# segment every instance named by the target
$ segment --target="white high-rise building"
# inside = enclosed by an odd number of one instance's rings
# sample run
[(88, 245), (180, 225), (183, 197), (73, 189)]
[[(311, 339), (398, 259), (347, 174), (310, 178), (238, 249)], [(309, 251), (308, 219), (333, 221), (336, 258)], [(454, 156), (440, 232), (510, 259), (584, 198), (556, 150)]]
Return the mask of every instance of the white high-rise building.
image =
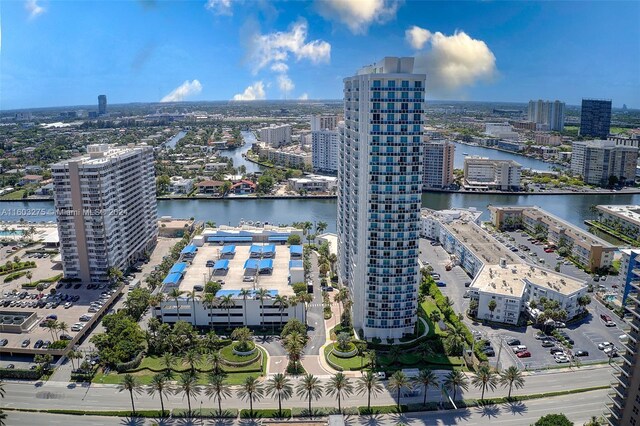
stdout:
[(565, 103), (557, 100), (555, 101), (548, 101), (538, 100), (536, 101), (530, 100), (528, 107), (528, 121), (535, 122), (538, 126), (538, 130), (559, 131), (563, 131), (564, 127), (565, 109)]
[(345, 124), (339, 148), (337, 229), (338, 235), (339, 279), (352, 291), (354, 329), (366, 338), (398, 338), (413, 332), (417, 319), (417, 296), (419, 281), (418, 249), (423, 165), (423, 134), (426, 74), (413, 74), (414, 57), (387, 57), (376, 64), (362, 68), (355, 76), (344, 79), (344, 108)]
[(638, 155), (638, 148), (631, 146), (618, 145), (612, 140), (592, 140), (588, 141), (573, 141), (572, 146), (571, 171), (576, 175), (580, 175), (585, 183), (604, 186), (614, 183), (619, 183), (625, 185), (632, 184), (635, 180)]
[(312, 142), (312, 159), (313, 169), (316, 171), (333, 173), (337, 173), (338, 165), (338, 149), (340, 137), (338, 130), (319, 130), (311, 132)]
[(282, 145), (287, 145), (292, 143), (291, 134), (291, 126), (287, 124), (279, 125), (274, 125), (273, 125), (259, 129), (258, 134), (260, 141), (266, 144), (274, 147), (278, 147)]
[(63, 267), (65, 277), (79, 279), (85, 284), (109, 281), (108, 272), (111, 266), (122, 270), (137, 262), (155, 245), (158, 233), (157, 224), (157, 211), (153, 149), (149, 146), (116, 147), (105, 143), (87, 146), (88, 155), (64, 161), (51, 166), (54, 189), (54, 195)]
[(339, 120), (340, 122), (340, 116), (334, 115), (322, 114), (324, 115), (315, 115), (311, 117), (311, 121), (310, 123), (311, 127), (311, 131), (332, 130), (336, 130)]

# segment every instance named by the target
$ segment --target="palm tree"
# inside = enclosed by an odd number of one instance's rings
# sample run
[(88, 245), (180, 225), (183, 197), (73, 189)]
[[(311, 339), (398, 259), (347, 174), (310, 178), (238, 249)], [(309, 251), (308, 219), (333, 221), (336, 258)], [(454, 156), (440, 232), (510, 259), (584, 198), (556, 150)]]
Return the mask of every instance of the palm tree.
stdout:
[(419, 386), (423, 386), (424, 396), (423, 405), (426, 406), (428, 388), (431, 387), (437, 388), (440, 385), (435, 374), (433, 371), (426, 369), (420, 371), (419, 375), (413, 379), (414, 385)]
[(509, 388), (508, 397), (506, 398), (510, 399), (511, 397), (512, 389), (515, 385), (515, 389), (524, 388), (524, 379), (520, 370), (515, 366), (511, 366), (505, 370), (500, 373), (500, 378), (499, 380), (502, 385)]
[(191, 300), (192, 308), (192, 318), (194, 325), (195, 323), (195, 300), (196, 292), (195, 290), (193, 291), (187, 291), (186, 293), (187, 299), (189, 299)]
[(479, 366), (477, 371), (471, 381), (474, 386), (482, 390), (481, 397), (481, 401), (484, 400), (485, 389), (489, 388), (495, 390), (498, 380), (495, 373), (491, 369), (488, 365), (484, 364)]
[(254, 415), (253, 414), (253, 403), (254, 399), (258, 401), (263, 398), (264, 393), (263, 386), (258, 382), (257, 378), (253, 376), (248, 376), (245, 380), (241, 385), (237, 392), (237, 396), (243, 400), (249, 401), (250, 405), (250, 416)]
[(228, 318), (228, 329), (230, 329), (230, 309), (235, 306), (235, 302), (231, 294), (226, 295), (222, 296), (219, 299), (219, 304), (222, 308), (227, 310)]
[(173, 288), (169, 294), (169, 298), (173, 299), (175, 300), (177, 313), (177, 318), (176, 322), (180, 320), (179, 302), (178, 301), (180, 297), (183, 293), (183, 291), (181, 291), (177, 288)]
[(280, 327), (283, 327), (283, 314), (284, 310), (288, 307), (288, 300), (286, 296), (281, 295), (277, 295), (274, 300), (273, 306), (278, 306), (279, 313), (280, 311)]
[(184, 358), (187, 364), (189, 364), (190, 368), (190, 372), (195, 375), (196, 367), (195, 369), (196, 364), (200, 361), (201, 355), (194, 349), (189, 349), (191, 350), (187, 351)]
[(208, 360), (212, 367), (212, 371), (215, 373), (219, 374), (223, 372), (222, 369), (222, 359), (219, 353), (220, 352), (213, 352), (208, 355)]
[(176, 393), (182, 392), (187, 397), (188, 407), (188, 416), (191, 417), (192, 410), (191, 409), (191, 396), (198, 396), (201, 391), (197, 386), (197, 374), (189, 371), (181, 374), (177, 386)]
[(453, 396), (452, 400), (455, 401), (456, 399), (457, 391), (458, 387), (467, 391), (468, 389), (468, 380), (466, 376), (461, 372), (457, 370), (453, 370), (445, 378), (444, 385), (449, 388), (453, 391)]
[(230, 386), (226, 382), (226, 374), (222, 373), (218, 373), (214, 371), (208, 374), (208, 382), (205, 388), (205, 394), (210, 398), (215, 397), (218, 402), (218, 416), (222, 416), (221, 400), (224, 396), (225, 399), (231, 396), (232, 394)]
[(204, 296), (204, 303), (207, 308), (208, 308), (209, 312), (209, 319), (208, 319), (211, 329), (212, 331), (214, 326), (213, 317), (213, 308), (217, 305), (218, 301), (218, 300), (213, 293), (206, 293)]
[(323, 389), (318, 378), (311, 374), (307, 373), (302, 379), (302, 381), (297, 385), (296, 389), (296, 393), (299, 397), (308, 399), (308, 404), (309, 416), (312, 417), (312, 411), (311, 407), (312, 399), (319, 399), (323, 393)]
[(164, 401), (163, 397), (168, 397), (173, 391), (166, 374), (158, 373), (153, 376), (149, 387), (147, 391), (152, 397), (156, 394), (158, 394), (160, 398), (161, 408), (161, 417), (164, 417)]
[(264, 329), (264, 326), (265, 321), (264, 314), (264, 300), (269, 294), (269, 293), (266, 289), (262, 288), (259, 288), (255, 293), (255, 294), (258, 298), (260, 300), (261, 312), (261, 323)]
[(327, 229), (328, 225), (326, 222), (321, 221), (316, 224), (316, 233), (320, 234), (324, 232)]
[[(57, 340), (57, 338), (58, 322), (55, 320), (48, 320), (45, 324), (45, 328), (47, 328), (50, 332), (52, 336), (52, 340)], [(54, 338), (54, 331), (56, 332), (56, 336)]]
[(68, 325), (66, 322), (62, 321), (63, 322), (58, 322), (57, 326), (57, 330), (63, 333), (66, 333), (69, 329)]
[(293, 392), (293, 388), (289, 379), (285, 375), (281, 373), (277, 373), (269, 379), (266, 383), (266, 390), (267, 394), (271, 397), (277, 397), (278, 401), (278, 413), (282, 418), (282, 408), (281, 403), (283, 399), (287, 400), (292, 397)]
[(135, 411), (134, 399), (133, 397), (134, 393), (139, 394), (142, 392), (141, 386), (136, 377), (131, 374), (126, 373), (123, 377), (121, 384), (119, 386), (119, 391), (125, 390), (129, 392), (131, 400), (133, 416), (135, 416), (136, 410)]
[(306, 340), (305, 336), (296, 331), (292, 331), (289, 335), (286, 336), (283, 343), (284, 347), (288, 354), (289, 361), (291, 362), (293, 367), (297, 372), (298, 366)]
[(389, 379), (388, 387), (390, 391), (397, 391), (397, 407), (399, 413), (400, 411), (401, 395), (401, 391), (404, 387), (409, 388), (411, 384), (411, 382), (407, 376), (401, 371), (396, 371)]
[(31, 284), (33, 275), (31, 271), (28, 271), (25, 276), (29, 281), (30, 286)]
[(376, 351), (373, 349), (368, 351), (367, 351), (365, 355), (367, 359), (369, 362), (369, 368), (374, 371), (376, 367), (377, 355)]
[(165, 352), (162, 359), (163, 366), (165, 367), (165, 371), (164, 373), (169, 380), (173, 377), (173, 368), (176, 364), (176, 360), (171, 353), (167, 352)]
[(342, 412), (341, 407), (341, 401), (342, 397), (349, 397), (353, 392), (353, 387), (348, 378), (343, 372), (338, 372), (330, 378), (328, 382), (325, 387), (326, 394), (332, 396), (336, 396), (338, 403), (338, 409), (340, 413)]
[(370, 411), (370, 407), (371, 395), (373, 392), (374, 396), (382, 391), (383, 387), (378, 378), (372, 371), (366, 371), (363, 376), (358, 379), (356, 383), (356, 392), (360, 395), (367, 394), (367, 410)]
[(304, 311), (304, 323), (306, 327), (307, 325), (307, 320), (308, 306), (313, 300), (313, 296), (310, 294), (305, 292), (300, 294), (299, 297), (300, 302), (303, 303)]
[(245, 327), (247, 324), (248, 326), (247, 309), (247, 298), (251, 296), (252, 292), (252, 291), (248, 289), (242, 288), (239, 292), (239, 296), (241, 296), (243, 300), (244, 320)]
[(497, 303), (494, 299), (490, 300), (487, 306), (491, 313), (491, 318), (493, 318), (493, 315), (495, 310), (497, 306)]
[(448, 331), (448, 335), (445, 339), (445, 347), (448, 351), (448, 355), (460, 355), (464, 348), (465, 339), (465, 335), (464, 331), (461, 326), (451, 326)]

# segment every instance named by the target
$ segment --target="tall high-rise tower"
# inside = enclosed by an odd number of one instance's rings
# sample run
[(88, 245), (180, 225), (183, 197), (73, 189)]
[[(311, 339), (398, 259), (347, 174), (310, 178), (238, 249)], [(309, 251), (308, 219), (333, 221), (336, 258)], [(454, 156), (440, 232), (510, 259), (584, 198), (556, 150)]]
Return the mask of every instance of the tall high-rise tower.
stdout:
[(106, 95), (99, 95), (98, 98), (98, 115), (102, 115), (106, 114), (107, 110), (107, 99)]
[(338, 212), (337, 216), (339, 273), (340, 280), (352, 290), (354, 329), (366, 338), (399, 338), (413, 332), (417, 317), (417, 295), (419, 282), (418, 245), (423, 173), (423, 134), (426, 74), (414, 74), (414, 57), (386, 57), (377, 64), (362, 68), (355, 76), (344, 79), (344, 128), (340, 128), (341, 138), (338, 158)]
[(610, 131), (612, 100), (583, 99), (581, 107), (581, 117), (579, 134), (582, 136), (588, 136), (602, 139), (606, 139)]

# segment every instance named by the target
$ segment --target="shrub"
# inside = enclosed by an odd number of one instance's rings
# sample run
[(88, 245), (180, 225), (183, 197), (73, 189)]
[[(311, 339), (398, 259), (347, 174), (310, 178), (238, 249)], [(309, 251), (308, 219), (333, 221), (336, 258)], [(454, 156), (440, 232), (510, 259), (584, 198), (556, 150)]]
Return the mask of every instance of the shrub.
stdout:
[(250, 410), (246, 409), (242, 409), (240, 412), (240, 418), (246, 419), (249, 418), (291, 418), (291, 409), (282, 409), (282, 414), (281, 416), (277, 409), (255, 409), (251, 412)]
[(125, 372), (134, 369), (138, 367), (142, 361), (145, 355), (145, 351), (140, 351), (133, 359), (127, 362), (119, 363), (115, 365), (115, 370), (119, 373)]
[(373, 406), (369, 409), (365, 406), (358, 407), (358, 412), (360, 415), (379, 414), (391, 414), (401, 412), (408, 412), (408, 406), (403, 403), (400, 407), (400, 411), (398, 411), (398, 407), (396, 405), (382, 406)]
[(7, 283), (20, 278), (27, 274), (27, 271), (21, 271), (17, 272), (11, 273), (4, 278), (4, 282)]
[(32, 370), (14, 369), (10, 369), (0, 368), (0, 379), (14, 379), (37, 380), (42, 376), (42, 372), (38, 369)]

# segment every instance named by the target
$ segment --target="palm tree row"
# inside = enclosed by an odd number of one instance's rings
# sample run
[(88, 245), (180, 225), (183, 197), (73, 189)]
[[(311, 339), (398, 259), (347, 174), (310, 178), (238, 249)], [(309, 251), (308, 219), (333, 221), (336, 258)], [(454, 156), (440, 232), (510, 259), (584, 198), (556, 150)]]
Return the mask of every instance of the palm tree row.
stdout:
[[(282, 417), (282, 402), (291, 398), (295, 394), (308, 402), (308, 415), (312, 416), (312, 402), (319, 399), (325, 394), (336, 399), (339, 412), (342, 412), (342, 401), (354, 394), (367, 396), (367, 409), (371, 410), (371, 396), (375, 396), (383, 391), (384, 387), (374, 372), (368, 370), (352, 384), (351, 380), (341, 372), (334, 374), (323, 387), (316, 376), (306, 373), (294, 388), (290, 377), (282, 373), (277, 373), (263, 384), (254, 376), (247, 377), (236, 391), (236, 396), (249, 403), (250, 413), (253, 413), (253, 404), (268, 396), (278, 400), (278, 413)], [(207, 383), (202, 387), (198, 386), (198, 373), (194, 370), (190, 370), (180, 375), (175, 386), (170, 383), (171, 377), (164, 373), (159, 373), (154, 376), (146, 390), (150, 396), (159, 396), (162, 413), (164, 417), (164, 400), (173, 394), (181, 394), (187, 399), (188, 415), (192, 416), (191, 399), (200, 395), (203, 391), (206, 396), (216, 401), (218, 406), (218, 415), (222, 416), (222, 400), (232, 396), (232, 391), (226, 380), (226, 374), (220, 370), (215, 369), (207, 375)], [(418, 376), (411, 378), (401, 371), (397, 371), (390, 377), (387, 387), (397, 398), (397, 407), (400, 411), (403, 390), (409, 390), (419, 386), (423, 392), (423, 405), (427, 405), (427, 394), (430, 387), (436, 389), (442, 385), (453, 392), (452, 401), (456, 400), (458, 388), (468, 390), (470, 381), (462, 372), (455, 370), (446, 375), (441, 384), (433, 371), (426, 369), (420, 371)], [(497, 374), (488, 365), (482, 364), (471, 380), (472, 385), (481, 390), (481, 401), (483, 401), (486, 389), (495, 390), (498, 384), (509, 389), (508, 398), (511, 398), (512, 388), (524, 388), (524, 379), (520, 370), (513, 366)], [(127, 390), (130, 394), (133, 415), (135, 412), (134, 394), (142, 394), (143, 388), (136, 377), (130, 374), (125, 374), (120, 386), (120, 391)]]

